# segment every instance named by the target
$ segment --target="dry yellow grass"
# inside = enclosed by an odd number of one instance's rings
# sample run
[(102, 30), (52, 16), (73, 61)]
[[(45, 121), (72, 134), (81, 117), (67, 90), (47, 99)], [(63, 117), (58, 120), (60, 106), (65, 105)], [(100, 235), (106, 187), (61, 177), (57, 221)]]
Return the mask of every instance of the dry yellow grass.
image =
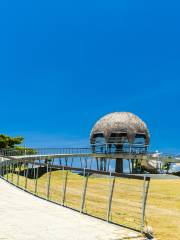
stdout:
[[(151, 180), (147, 204), (146, 219), (148, 225), (152, 226), (155, 234), (155, 237), (160, 240), (178, 240), (180, 235), (180, 180)], [(141, 217), (141, 195), (143, 182), (139, 180), (121, 179), (116, 179), (112, 204), (112, 213), (109, 219), (119, 224), (125, 225), (139, 229)], [(89, 176), (84, 212), (105, 219), (107, 218), (107, 211), (110, 181), (105, 177), (99, 177), (95, 175)], [(75, 209), (80, 210), (81, 204), (81, 198), (84, 182), (84, 178), (81, 176), (68, 171), (68, 177), (66, 193), (66, 197), (64, 205)], [(50, 200), (62, 204), (63, 196), (63, 187), (65, 172), (61, 171), (53, 171), (51, 174), (51, 183)], [(37, 180), (37, 195), (46, 198), (47, 194), (47, 181), (48, 177), (46, 173)], [(35, 187), (35, 179), (27, 179), (27, 190), (34, 193)], [(19, 186), (24, 188), (26, 184), (25, 178), (20, 175), (19, 182)], [(9, 174), (9, 180), (13, 179), (13, 183), (17, 184), (17, 175), (13, 175)]]
[(154, 233), (157, 238), (157, 239), (176, 240), (180, 239), (180, 180), (151, 180), (148, 198), (147, 207), (147, 215), (146, 213), (148, 224), (153, 227)]

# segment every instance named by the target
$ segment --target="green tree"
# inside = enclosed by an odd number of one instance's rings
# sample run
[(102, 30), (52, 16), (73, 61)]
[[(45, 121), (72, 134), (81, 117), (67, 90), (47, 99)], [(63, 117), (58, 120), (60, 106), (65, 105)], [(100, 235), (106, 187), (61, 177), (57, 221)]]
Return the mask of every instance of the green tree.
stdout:
[(6, 149), (11, 148), (15, 148), (16, 146), (17, 145), (22, 144), (24, 139), (24, 138), (20, 136), (18, 137), (12, 137), (2, 134), (0, 134), (0, 146), (1, 150), (2, 148)]
[(16, 146), (16, 150), (21, 154), (28, 154), (26, 155), (30, 154), (28, 155), (35, 154), (38, 152), (34, 149), (32, 148), (29, 148), (21, 146)]
[(171, 163), (170, 162), (166, 162), (163, 166), (163, 170), (165, 170), (168, 174), (171, 166)]
[(16, 154), (22, 155), (27, 154), (35, 154), (38, 152), (34, 149), (21, 146), (18, 146), (23, 143), (24, 139), (24, 138), (20, 136), (16, 137), (12, 137), (2, 134), (0, 134), (0, 149), (12, 149), (13, 152), (10, 153), (12, 154), (14, 152)]

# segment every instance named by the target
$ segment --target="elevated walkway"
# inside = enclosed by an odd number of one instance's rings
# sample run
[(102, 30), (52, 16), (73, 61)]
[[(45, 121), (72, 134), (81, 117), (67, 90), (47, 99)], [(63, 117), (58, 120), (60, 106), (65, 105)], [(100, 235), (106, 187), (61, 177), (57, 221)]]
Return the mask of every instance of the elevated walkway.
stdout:
[(93, 152), (91, 148), (41, 148), (39, 149), (32, 149), (32, 153), (28, 154), (28, 150), (4, 149), (0, 149), (0, 157), (1, 155), (0, 161), (7, 160), (15, 160), (19, 162), (24, 161), (30, 162), (36, 160), (43, 160), (63, 158), (65, 159), (76, 158), (93, 158), (94, 160), (99, 159), (122, 159), (137, 160), (137, 159), (141, 161), (141, 166), (148, 171), (152, 173), (156, 172), (156, 170), (160, 168), (165, 163), (180, 163), (180, 159), (179, 155), (166, 154), (162, 154), (155, 152), (144, 152), (140, 150), (132, 151), (130, 149), (126, 149), (122, 151), (116, 152), (109, 152), (105, 149), (101, 149), (103, 150), (98, 152)]

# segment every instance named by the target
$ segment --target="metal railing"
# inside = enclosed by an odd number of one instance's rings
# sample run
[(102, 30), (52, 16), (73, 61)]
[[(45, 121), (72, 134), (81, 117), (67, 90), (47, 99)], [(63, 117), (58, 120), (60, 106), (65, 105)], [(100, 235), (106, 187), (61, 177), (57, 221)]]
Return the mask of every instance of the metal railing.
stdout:
[(13, 156), (34, 155), (38, 155), (63, 154), (88, 154), (92, 153), (91, 148), (32, 148), (26, 149), (26, 148), (24, 149), (0, 149), (0, 155), (3, 156)]
[(161, 159), (162, 158), (176, 159), (180, 159), (180, 154), (164, 153), (153, 152), (147, 151), (147, 146), (145, 146), (137, 144), (124, 144), (122, 148), (118, 149), (115, 145), (111, 146), (110, 145), (112, 144), (105, 144), (101, 145), (92, 145), (91, 147), (79, 148), (21, 148), (17, 148), (0, 149), (0, 156), (12, 156), (35, 155), (66, 154), (94, 154), (92, 153), (100, 154), (123, 153), (140, 154), (144, 154), (149, 156), (149, 158), (152, 157)]
[(143, 176), (138, 176), (126, 174), (120, 174), (112, 172), (99, 171), (90, 169), (65, 166), (54, 164), (54, 159), (47, 161), (46, 160), (42, 161), (21, 162), (17, 160), (7, 159), (0, 162), (0, 176), (7, 181), (24, 190), (49, 201), (77, 210), (82, 213), (94, 216), (110, 222), (122, 225), (143, 232), (144, 227), (145, 211), (150, 178), (145, 175)]
[(9, 149), (0, 149), (0, 155), (3, 156), (8, 156), (33, 155), (37, 155), (64, 154), (94, 154), (92, 153), (101, 154), (123, 153), (142, 154), (146, 154), (147, 152), (147, 150), (143, 147), (137, 147), (137, 145), (129, 147), (130, 146), (125, 146), (121, 149), (117, 149), (115, 146), (111, 147), (110, 147), (107, 145), (99, 145), (95, 147), (92, 147), (94, 146), (87, 148), (33, 148), (15, 149), (17, 148)]

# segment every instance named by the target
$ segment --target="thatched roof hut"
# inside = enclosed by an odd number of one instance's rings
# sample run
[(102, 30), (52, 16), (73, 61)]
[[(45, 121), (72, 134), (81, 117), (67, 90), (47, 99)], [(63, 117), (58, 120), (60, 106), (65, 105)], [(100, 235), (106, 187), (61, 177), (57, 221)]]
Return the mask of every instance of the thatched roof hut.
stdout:
[(106, 143), (110, 143), (112, 138), (116, 138), (116, 142), (121, 141), (126, 137), (128, 143), (133, 144), (136, 138), (136, 137), (140, 137), (144, 138), (146, 146), (147, 145), (149, 145), (150, 139), (149, 132), (147, 126), (144, 121), (143, 121), (137, 116), (129, 112), (115, 112), (106, 115), (99, 120), (94, 126), (91, 132), (90, 137), (90, 142), (91, 144), (95, 144), (96, 138), (100, 136), (104, 137)]

